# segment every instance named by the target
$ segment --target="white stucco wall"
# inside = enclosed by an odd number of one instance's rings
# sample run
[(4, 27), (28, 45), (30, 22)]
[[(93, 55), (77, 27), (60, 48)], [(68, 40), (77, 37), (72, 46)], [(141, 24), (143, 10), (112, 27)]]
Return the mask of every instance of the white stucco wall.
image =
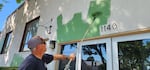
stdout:
[[(118, 24), (118, 30), (116, 31), (114, 31), (115, 33), (118, 32), (130, 31), (140, 29), (146, 28), (150, 28), (150, 26), (149, 22), (150, 22), (149, 18), (150, 12), (149, 14), (150, 10), (149, 5), (150, 4), (150, 0), (111, 0), (111, 15), (109, 19), (108, 24), (114, 23)], [(108, 30), (109, 31), (107, 31), (102, 34), (108, 34), (113, 33), (113, 32), (112, 32)]]
[[(9, 48), (8, 47), (8, 52), (4, 54), (1, 54), (0, 57), (1, 61), (0, 59), (0, 67), (2, 66), (6, 67), (4, 66), (8, 66), (9, 67), (12, 62), (12, 61), (14, 54), (19, 52), (19, 50), (21, 43), (24, 31), (24, 30), (26, 23), (30, 21), (39, 16), (39, 8), (37, 2), (34, 1), (36, 0), (28, 0), (31, 2), (26, 2), (20, 7), (14, 11), (15, 12), (11, 14), (8, 18), (4, 29), (2, 33), (3, 34), (2, 38), (5, 38), (5, 34), (11, 31), (13, 31), (12, 33), (12, 37)], [(24, 55), (21, 57), (25, 57), (28, 55)]]

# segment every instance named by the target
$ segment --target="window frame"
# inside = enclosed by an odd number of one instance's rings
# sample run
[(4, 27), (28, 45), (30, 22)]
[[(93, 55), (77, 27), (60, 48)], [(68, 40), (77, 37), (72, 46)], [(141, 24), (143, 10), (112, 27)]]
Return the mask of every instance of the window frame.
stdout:
[[(41, 16), (37, 17), (34, 19), (26, 23), (23, 35), (21, 42), (21, 43), (20, 47), (19, 52), (27, 52), (25, 51), (24, 51), (24, 47), (26, 43), (25, 41), (26, 41), (27, 34), (27, 30), (30, 24), (32, 24), (32, 22), (36, 21), (37, 19), (39, 23), (40, 17)], [(33, 37), (33, 36), (32, 35), (32, 37)], [(27, 49), (27, 51), (28, 51), (28, 50)]]
[(150, 33), (144, 33), (142, 34), (128, 35), (127, 36), (115, 37), (112, 38), (112, 51), (113, 49), (112, 53), (113, 51), (112, 57), (113, 55), (112, 59), (113, 57), (113, 70), (119, 70), (119, 63), (118, 59), (119, 61), (118, 56), (118, 43), (120, 42), (127, 41), (131, 41), (143, 39), (149, 39), (150, 37)]
[[(5, 53), (5, 49), (7, 48), (7, 44), (9, 49), (10, 45), (10, 44), (12, 37), (12, 35), (11, 35), (13, 31), (9, 31), (11, 32), (6, 33), (5, 39), (3, 44), (2, 49), (0, 53), (0, 54), (4, 54), (7, 53), (8, 49), (7, 49)], [(10, 42), (8, 42), (9, 38), (10, 37), (11, 37), (10, 40)], [(9, 44), (9, 45), (8, 46), (8, 44)]]
[(105, 43), (106, 45), (106, 53), (107, 61), (105, 62), (107, 62), (106, 66), (106, 70), (113, 70), (112, 67), (113, 63), (112, 62), (112, 49), (111, 45), (112, 47), (111, 42), (111, 38), (106, 38), (102, 39), (99, 39), (95, 40), (85, 41), (77, 43), (78, 50), (76, 56), (77, 58), (76, 62), (77, 60), (76, 65), (76, 70), (81, 70), (81, 66), (82, 62), (81, 60), (82, 56), (82, 46), (86, 45), (95, 44), (101, 44)]

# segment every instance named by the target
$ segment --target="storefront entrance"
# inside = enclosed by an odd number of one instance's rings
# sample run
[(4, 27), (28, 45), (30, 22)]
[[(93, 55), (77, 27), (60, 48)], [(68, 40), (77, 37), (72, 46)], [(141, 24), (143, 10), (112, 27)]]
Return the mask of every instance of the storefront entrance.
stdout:
[[(71, 63), (70, 70), (150, 70), (150, 33), (146, 33), (144, 34), (140, 34), (124, 36), (109, 38), (102, 39), (92, 40), (81, 42), (76, 43), (67, 45), (62, 45), (64, 46), (63, 51), (62, 53), (66, 53), (65, 54), (73, 52), (70, 50), (76, 51), (76, 60)], [(65, 64), (60, 64), (59, 70), (63, 69), (67, 63), (68, 61), (66, 62), (60, 62)]]

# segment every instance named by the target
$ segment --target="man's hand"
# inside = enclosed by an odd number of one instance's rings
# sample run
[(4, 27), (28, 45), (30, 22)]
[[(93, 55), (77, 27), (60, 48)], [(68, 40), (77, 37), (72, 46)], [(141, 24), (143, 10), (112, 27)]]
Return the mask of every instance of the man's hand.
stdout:
[(71, 54), (70, 54), (69, 58), (70, 60), (74, 60), (75, 58), (75, 54), (73, 53)]
[(66, 59), (70, 60), (74, 60), (75, 58), (75, 54), (71, 53), (73, 54), (71, 54), (68, 56), (60, 54), (55, 54), (54, 56), (54, 60), (68, 60)]

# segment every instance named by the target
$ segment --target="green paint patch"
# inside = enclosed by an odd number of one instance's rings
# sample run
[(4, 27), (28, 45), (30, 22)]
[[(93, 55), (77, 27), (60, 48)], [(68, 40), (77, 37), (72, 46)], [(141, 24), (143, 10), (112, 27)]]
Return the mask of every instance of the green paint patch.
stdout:
[(86, 34), (85, 38), (90, 38), (98, 36), (100, 36), (100, 32), (99, 27), (104, 24), (107, 24), (107, 21), (110, 15), (110, 0), (106, 0), (102, 1), (103, 0), (99, 1), (101, 0), (94, 0), (96, 1), (91, 1), (90, 4), (88, 12), (88, 17), (86, 21), (82, 19), (82, 13), (78, 12), (80, 13), (75, 13), (73, 17), (70, 21), (65, 24), (63, 24), (62, 19), (63, 21), (63, 16), (61, 15), (57, 17), (57, 23), (58, 27), (57, 34), (57, 42), (66, 42), (74, 40), (78, 40), (82, 39), (86, 32), (88, 33)]
[(23, 57), (18, 54), (15, 54), (13, 57), (13, 59), (10, 66), (13, 67), (18, 67), (24, 59)]
[(64, 24), (63, 26), (62, 19), (63, 19), (62, 16), (59, 16), (58, 19), (58, 28), (61, 28), (59, 29), (58, 30), (58, 37), (59, 41), (69, 41), (70, 39), (74, 39), (72, 40), (76, 39), (80, 39), (83, 35), (86, 29), (87, 27), (88, 29), (88, 24), (81, 19), (81, 13), (76, 13), (73, 18), (73, 19), (69, 21), (66, 25)]

